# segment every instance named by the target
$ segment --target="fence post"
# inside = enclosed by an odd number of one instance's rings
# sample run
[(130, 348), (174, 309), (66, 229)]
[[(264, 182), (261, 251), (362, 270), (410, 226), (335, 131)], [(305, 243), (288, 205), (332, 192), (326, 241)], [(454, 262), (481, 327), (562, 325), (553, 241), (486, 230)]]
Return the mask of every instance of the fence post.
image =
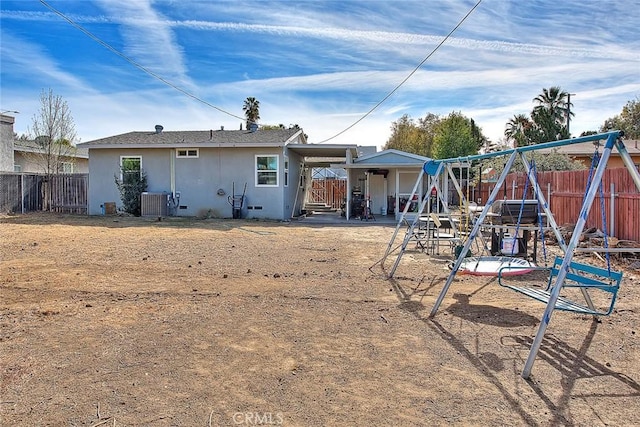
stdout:
[(614, 238), (615, 222), (615, 183), (612, 182), (610, 185), (610, 230), (609, 235)]
[(24, 173), (21, 173), (21, 187), (20, 191), (21, 197), (21, 214), (25, 214), (24, 197), (25, 199)]

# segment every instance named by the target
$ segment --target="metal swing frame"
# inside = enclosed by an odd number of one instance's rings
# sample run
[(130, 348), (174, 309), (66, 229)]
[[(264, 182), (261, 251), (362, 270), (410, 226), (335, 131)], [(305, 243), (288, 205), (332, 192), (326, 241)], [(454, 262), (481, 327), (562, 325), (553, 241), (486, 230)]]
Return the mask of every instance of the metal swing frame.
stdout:
[[(530, 375), (547, 328), (560, 296), (560, 292), (569, 274), (573, 257), (578, 245), (580, 236), (585, 226), (588, 215), (604, 174), (611, 152), (616, 148), (626, 168), (629, 172), (638, 190), (640, 191), (640, 173), (636, 168), (629, 153), (620, 138), (624, 135), (619, 130), (567, 140), (555, 141), (496, 152), (465, 157), (430, 161), (426, 162), (414, 188), (414, 194), (425, 173), (431, 176), (431, 185), (429, 194), (437, 176), (442, 172), (446, 164), (457, 162), (471, 162), (495, 157), (508, 156), (506, 164), (480, 215), (477, 219), (461, 251), (454, 264), (445, 284), (437, 298), (429, 316), (435, 316), (456, 275), (465, 256), (475, 238), (479, 236), (480, 229), (497, 197), (498, 193), (514, 163), (518, 155), (522, 159), (529, 180), (534, 184), (536, 196), (546, 215), (547, 221), (564, 253), (563, 257), (547, 296), (545, 296), (546, 307), (523, 370), (522, 377), (527, 379)], [(568, 243), (564, 241), (546, 200), (534, 176), (534, 172), (524, 154), (528, 152), (548, 148), (552, 148), (586, 142), (592, 142), (606, 140), (601, 158), (589, 188), (585, 195), (573, 234)], [(401, 250), (391, 271), (391, 276), (395, 272), (417, 220), (417, 217), (408, 229)], [(387, 257), (400, 227), (399, 222), (382, 262)], [(591, 304), (588, 295), (584, 298)], [(422, 201), (420, 211), (425, 207)], [(583, 294), (586, 294), (586, 289), (582, 288)]]

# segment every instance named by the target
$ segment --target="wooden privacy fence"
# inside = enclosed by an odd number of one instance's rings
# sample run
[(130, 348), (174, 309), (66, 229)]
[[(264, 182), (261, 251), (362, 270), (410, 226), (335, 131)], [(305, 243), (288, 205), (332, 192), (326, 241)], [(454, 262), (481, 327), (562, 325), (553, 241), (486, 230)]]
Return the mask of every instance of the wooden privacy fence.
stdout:
[(48, 182), (46, 175), (21, 173), (5, 173), (0, 175), (0, 212), (23, 213), (46, 210), (61, 213), (72, 213), (87, 214), (88, 174), (61, 174), (52, 176)]
[[(595, 227), (618, 239), (640, 241), (640, 195), (629, 173), (626, 168), (606, 169), (602, 181), (602, 195), (599, 190), (590, 210), (586, 225), (587, 228)], [(588, 182), (589, 170), (561, 171), (539, 172), (537, 178), (539, 184), (549, 203), (550, 209), (558, 225), (569, 224), (575, 224), (578, 218)], [(526, 173), (510, 173), (505, 180), (504, 187), (499, 193), (498, 198), (517, 199), (522, 199), (526, 181)], [(477, 202), (484, 204), (494, 187), (493, 183), (482, 183), (479, 188), (475, 188), (473, 193)], [(535, 198), (530, 183), (527, 198)], [(603, 206), (605, 215), (606, 229), (603, 223)]]
[(308, 202), (313, 203), (323, 203), (335, 209), (340, 209), (345, 202), (346, 198), (346, 179), (340, 179), (326, 178), (318, 179), (314, 178), (312, 181), (311, 189)]

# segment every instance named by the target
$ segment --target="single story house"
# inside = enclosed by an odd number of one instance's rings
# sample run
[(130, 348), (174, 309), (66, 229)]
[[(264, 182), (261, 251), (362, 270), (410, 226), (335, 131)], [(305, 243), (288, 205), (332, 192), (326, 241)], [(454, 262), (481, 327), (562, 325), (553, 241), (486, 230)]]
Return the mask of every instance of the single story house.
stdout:
[[(27, 140), (14, 140), (14, 172), (37, 173), (45, 173), (47, 166), (47, 160), (42, 148), (35, 141)], [(55, 157), (57, 164), (57, 173), (88, 173), (88, 149), (71, 146), (64, 148), (64, 152)]]
[[(47, 160), (42, 148), (33, 140), (15, 139), (14, 129), (15, 117), (2, 114), (0, 117), (0, 172), (46, 173), (47, 165)], [(88, 153), (87, 149), (79, 148), (74, 146), (65, 147), (60, 155), (51, 157), (55, 158), (57, 165), (55, 173), (88, 173)]]
[[(218, 130), (192, 131), (166, 131), (158, 124), (155, 131), (127, 133), (86, 142), (78, 145), (89, 151), (89, 173), (88, 214), (95, 215), (103, 213), (107, 203), (115, 203), (121, 207), (120, 197), (115, 180), (121, 178), (123, 165), (147, 176), (147, 197), (167, 198), (171, 215), (207, 217), (238, 217), (283, 220), (288, 220), (301, 214), (304, 207), (306, 191), (311, 179), (311, 168), (316, 165), (312, 159), (327, 158), (340, 159), (347, 163), (358, 156), (358, 146), (352, 145), (308, 144), (301, 128), (282, 129)], [(142, 215), (160, 215), (151, 207), (145, 211), (145, 195), (143, 194)]]
[[(596, 147), (591, 141), (581, 143), (566, 145), (555, 148), (550, 148), (542, 149), (536, 152), (542, 154), (556, 152), (568, 155), (571, 159), (579, 161), (587, 168), (591, 167), (592, 160)], [(640, 168), (640, 141), (636, 140), (625, 140), (623, 137), (623, 142), (633, 161), (636, 167)], [(613, 149), (606, 167), (610, 169), (619, 168), (624, 168), (625, 166), (617, 150)], [(599, 152), (601, 155), (603, 150), (601, 146)]]

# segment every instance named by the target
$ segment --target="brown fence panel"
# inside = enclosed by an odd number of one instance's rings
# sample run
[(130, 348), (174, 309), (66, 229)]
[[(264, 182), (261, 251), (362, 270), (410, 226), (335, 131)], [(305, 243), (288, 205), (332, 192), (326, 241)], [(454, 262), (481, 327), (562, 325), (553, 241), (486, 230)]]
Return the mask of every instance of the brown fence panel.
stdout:
[[(0, 175), (0, 212), (25, 213), (43, 210), (48, 205), (43, 202), (47, 184), (45, 175), (39, 174), (17, 173), (5, 173)], [(88, 198), (88, 174), (62, 174), (51, 177), (51, 210), (60, 213), (75, 213), (86, 214)]]
[(84, 174), (60, 174), (52, 177), (51, 183), (52, 195), (52, 210), (56, 212), (65, 213), (70, 213), (87, 214), (88, 175)]
[[(637, 189), (634, 182), (626, 168), (606, 169), (602, 181), (602, 191), (597, 193), (586, 220), (586, 228), (595, 227), (611, 235), (611, 227), (613, 221), (613, 236), (623, 240), (640, 241), (640, 194)], [(589, 178), (589, 170), (561, 171), (540, 172), (537, 177), (537, 181), (549, 203), (550, 209), (557, 224), (575, 224), (579, 218), (581, 206), (584, 199)], [(507, 176), (503, 185), (498, 194), (498, 199), (504, 198), (511, 199), (522, 199), (526, 183), (526, 173), (512, 173)], [(496, 183), (485, 183), (475, 190), (476, 197), (481, 205), (486, 202)], [(611, 203), (611, 187), (612, 183), (614, 187), (613, 217)], [(527, 193), (527, 198), (535, 198), (530, 184)]]
[(346, 195), (346, 179), (334, 179), (328, 178), (318, 179), (314, 178), (312, 181), (311, 191), (309, 197), (309, 202), (314, 203), (323, 203), (335, 209), (339, 209), (345, 201)]
[(21, 194), (22, 190), (21, 174), (0, 174), (0, 212), (5, 213), (20, 213), (22, 210)]

